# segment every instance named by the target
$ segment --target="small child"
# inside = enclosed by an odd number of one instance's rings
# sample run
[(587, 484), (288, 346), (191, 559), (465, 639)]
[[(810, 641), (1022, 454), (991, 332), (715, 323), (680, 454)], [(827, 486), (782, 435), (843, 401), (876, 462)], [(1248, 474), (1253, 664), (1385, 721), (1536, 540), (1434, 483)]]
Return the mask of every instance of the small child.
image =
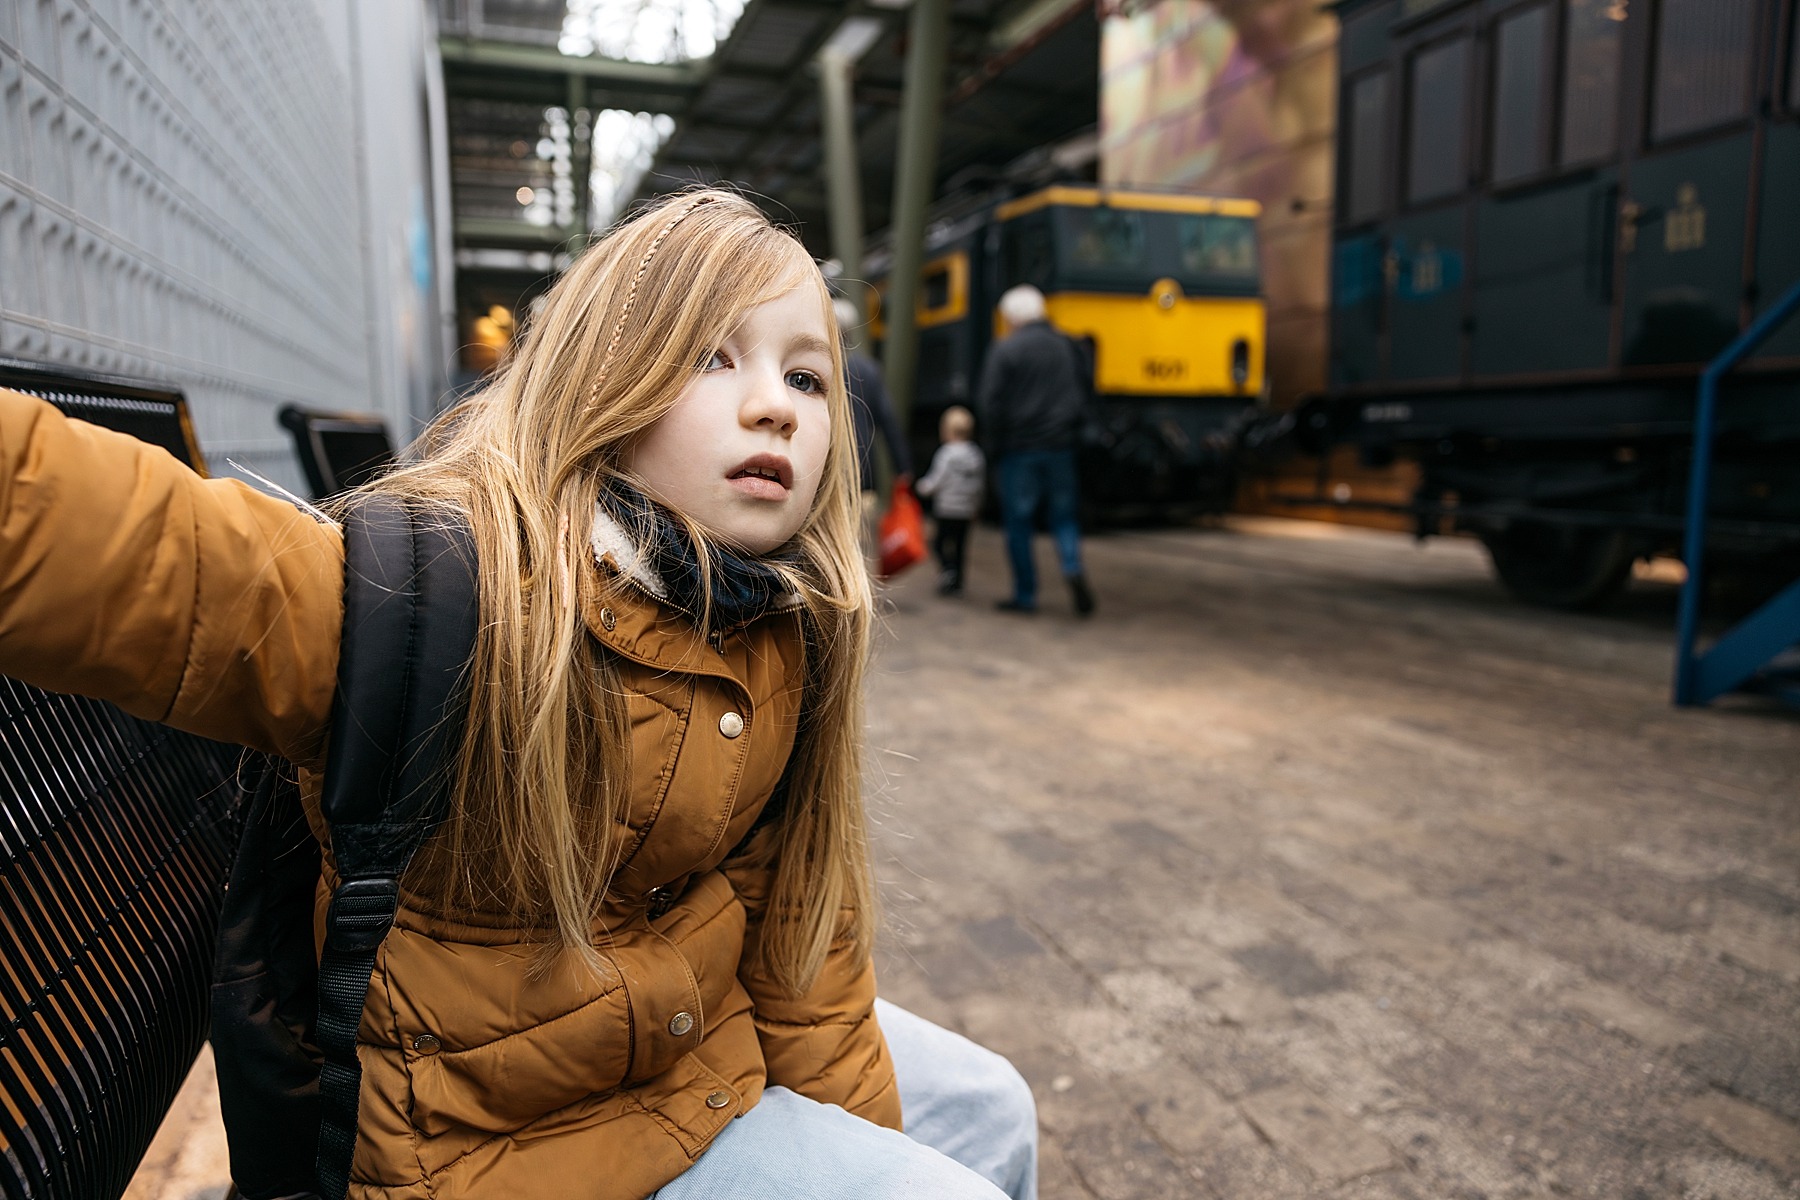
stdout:
[(985, 458), (972, 440), (974, 421), (972, 413), (965, 407), (953, 406), (944, 411), (939, 425), (942, 444), (934, 455), (927, 474), (915, 484), (915, 491), (923, 497), (935, 497), (933, 506), (936, 528), (935, 550), (941, 568), (938, 592), (948, 596), (962, 593), (967, 532), (980, 507), (984, 490)]

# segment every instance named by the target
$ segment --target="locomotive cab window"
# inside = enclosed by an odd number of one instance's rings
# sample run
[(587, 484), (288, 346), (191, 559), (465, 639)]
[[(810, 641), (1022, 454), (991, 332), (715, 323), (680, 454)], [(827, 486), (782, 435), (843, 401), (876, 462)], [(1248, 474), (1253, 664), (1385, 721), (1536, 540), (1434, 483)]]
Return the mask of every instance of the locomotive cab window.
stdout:
[(1466, 102), (1470, 39), (1461, 36), (1424, 48), (1413, 55), (1408, 66), (1408, 138), (1406, 196), (1409, 203), (1418, 204), (1454, 195), (1464, 189), (1466, 172)]
[(1052, 233), (1048, 211), (1039, 211), (1011, 219), (1004, 227), (1002, 257), (1002, 288), (1029, 283), (1045, 291), (1051, 290), (1055, 273), (1055, 259)]
[(1536, 175), (1549, 165), (1548, 135), (1551, 100), (1547, 86), (1550, 78), (1552, 21), (1549, 6), (1540, 4), (1511, 13), (1495, 23), (1493, 36), (1494, 54), (1492, 90), (1491, 177), (1497, 185)]
[(927, 329), (958, 320), (966, 313), (968, 298), (968, 256), (962, 252), (953, 252), (926, 263), (921, 270), (921, 286), (915, 303), (916, 319), (920, 329)]
[(1659, 142), (1714, 127), (1744, 116), (1748, 110), (1748, 75), (1752, 56), (1751, 39), (1755, 0), (1664, 0), (1659, 8), (1654, 52), (1651, 139)]
[(1247, 217), (1207, 214), (1179, 216), (1175, 224), (1182, 283), (1205, 288), (1209, 286), (1254, 285), (1259, 277), (1255, 220)]
[(1116, 271), (1140, 271), (1146, 264), (1146, 242), (1143, 216), (1139, 213), (1098, 206), (1092, 208), (1070, 208), (1060, 210), (1067, 253), (1072, 266), (1085, 270)]
[(949, 265), (945, 263), (929, 270), (922, 281), (921, 306), (926, 311), (934, 311), (947, 308), (951, 301), (951, 274)]

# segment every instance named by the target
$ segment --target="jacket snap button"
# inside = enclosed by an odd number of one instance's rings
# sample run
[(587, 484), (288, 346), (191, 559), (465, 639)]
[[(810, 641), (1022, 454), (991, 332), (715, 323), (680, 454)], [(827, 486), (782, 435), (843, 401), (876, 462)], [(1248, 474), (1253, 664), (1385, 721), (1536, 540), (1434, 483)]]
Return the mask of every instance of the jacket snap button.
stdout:
[(614, 630), (616, 623), (616, 618), (614, 612), (609, 608), (602, 608), (600, 615), (600, 620), (604, 630), (610, 632)]
[(412, 1047), (414, 1051), (422, 1055), (428, 1056), (437, 1054), (441, 1048), (441, 1044), (438, 1038), (428, 1033), (417, 1035), (412, 1041)]
[(718, 1090), (710, 1093), (706, 1098), (705, 1102), (708, 1108), (715, 1109), (721, 1109), (731, 1104), (730, 1094), (722, 1090)]
[(666, 914), (674, 906), (675, 896), (668, 886), (660, 886), (650, 890), (645, 896), (647, 915), (652, 919), (656, 919)]
[(719, 729), (722, 735), (731, 739), (737, 738), (743, 731), (745, 724), (743, 717), (736, 712), (728, 711), (719, 719)]
[(679, 1012), (670, 1019), (667, 1026), (670, 1033), (677, 1037), (685, 1036), (693, 1029), (694, 1021), (692, 1015), (686, 1012)]

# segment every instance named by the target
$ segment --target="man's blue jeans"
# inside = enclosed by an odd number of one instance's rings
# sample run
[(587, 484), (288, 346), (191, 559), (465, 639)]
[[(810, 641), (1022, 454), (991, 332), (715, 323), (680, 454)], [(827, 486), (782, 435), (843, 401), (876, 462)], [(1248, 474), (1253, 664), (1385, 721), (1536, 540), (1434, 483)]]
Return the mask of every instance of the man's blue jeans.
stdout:
[(1063, 574), (1068, 578), (1082, 574), (1079, 534), (1077, 457), (1074, 450), (1015, 451), (1001, 456), (998, 465), (998, 479), (1007, 547), (1014, 581), (1013, 599), (1020, 607), (1035, 608), (1037, 586), (1031, 546), (1039, 503), (1046, 504), (1049, 528), (1055, 540)]

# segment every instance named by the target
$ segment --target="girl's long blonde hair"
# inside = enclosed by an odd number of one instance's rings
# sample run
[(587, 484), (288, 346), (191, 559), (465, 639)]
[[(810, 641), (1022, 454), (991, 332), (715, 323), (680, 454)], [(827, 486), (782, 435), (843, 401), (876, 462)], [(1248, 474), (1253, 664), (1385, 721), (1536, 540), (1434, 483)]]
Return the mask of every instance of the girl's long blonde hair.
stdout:
[[(581, 255), (549, 292), (519, 351), (483, 391), (443, 416), (421, 439), (419, 459), (369, 486), (462, 512), (472, 527), (481, 566), (482, 625), (470, 669), (470, 710), (444, 838), (423, 860), (434, 865), (427, 886), (482, 909), (504, 911), (597, 971), (602, 901), (620, 858), (632, 769), (627, 698), (614, 663), (584, 627), (579, 593), (595, 584), (590, 532), (599, 493), (610, 478), (628, 479), (622, 460), (631, 442), (670, 410), (698, 368), (753, 307), (797, 287), (817, 289), (828, 329), (834, 327), (824, 281), (798, 241), (734, 193), (706, 190), (678, 195), (625, 221)], [(842, 354), (834, 347), (829, 396), (833, 427), (824, 473), (812, 510), (783, 560), (807, 630), (804, 716), (788, 769), (787, 802), (766, 851), (775, 870), (759, 952), (765, 970), (796, 993), (810, 985), (850, 911), (854, 944), (866, 955), (875, 918), (860, 782), (861, 697), (872, 601), (858, 540), (856, 468)], [(710, 570), (706, 534), (681, 516), (700, 548), (703, 573)]]

